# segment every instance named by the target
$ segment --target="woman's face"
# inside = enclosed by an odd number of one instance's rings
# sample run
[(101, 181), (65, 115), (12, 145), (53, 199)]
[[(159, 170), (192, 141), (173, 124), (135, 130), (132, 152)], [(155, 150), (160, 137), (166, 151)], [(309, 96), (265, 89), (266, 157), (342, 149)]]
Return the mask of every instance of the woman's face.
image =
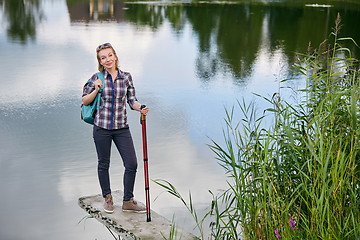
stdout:
[(106, 68), (108, 70), (112, 69), (113, 67), (115, 70), (115, 64), (117, 59), (114, 53), (111, 48), (107, 48), (100, 50), (98, 53), (100, 64)]

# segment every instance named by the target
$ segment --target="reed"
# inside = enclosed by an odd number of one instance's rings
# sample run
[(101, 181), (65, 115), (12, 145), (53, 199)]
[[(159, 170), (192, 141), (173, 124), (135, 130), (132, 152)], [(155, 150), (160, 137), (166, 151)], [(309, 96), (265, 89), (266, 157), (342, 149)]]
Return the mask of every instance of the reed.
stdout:
[[(213, 141), (209, 146), (228, 176), (228, 189), (222, 194), (213, 197), (210, 210), (203, 219), (199, 219), (191, 204), (187, 204), (176, 190), (170, 183), (160, 180), (154, 181), (166, 188), (168, 192), (181, 199), (191, 212), (198, 227), (202, 232), (201, 222), (207, 217), (212, 217), (211, 238), (218, 239), (360, 239), (360, 199), (359, 132), (360, 75), (359, 62), (352, 57), (348, 49), (341, 46), (341, 42), (350, 40), (357, 44), (350, 38), (337, 38), (341, 27), (339, 14), (332, 33), (333, 44), (327, 45), (326, 40), (316, 49), (309, 48), (306, 54), (299, 55), (300, 61), (293, 66), (293, 71), (304, 76), (306, 87), (296, 93), (300, 96), (300, 101), (296, 103), (283, 100), (279, 91), (270, 98), (263, 98), (274, 106), (266, 110), (264, 114), (258, 117), (254, 103), (247, 104), (243, 101), (238, 101), (238, 106), (244, 118), (237, 122), (234, 116), (235, 108), (226, 111), (224, 138), (225, 142), (223, 146)], [(264, 128), (263, 120), (265, 115), (271, 113), (275, 123), (270, 128)], [(204, 239), (203, 232), (199, 238)]]

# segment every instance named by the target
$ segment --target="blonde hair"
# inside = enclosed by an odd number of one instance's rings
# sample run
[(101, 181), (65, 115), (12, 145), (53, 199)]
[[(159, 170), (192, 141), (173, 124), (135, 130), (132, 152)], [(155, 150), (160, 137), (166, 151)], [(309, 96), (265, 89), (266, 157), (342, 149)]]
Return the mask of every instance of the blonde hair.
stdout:
[(96, 49), (98, 64), (98, 69), (101, 73), (102, 72), (105, 70), (104, 66), (101, 65), (100, 62), (101, 61), (99, 55), (99, 51), (101, 51), (101, 50), (109, 48), (113, 50), (112, 51), (116, 58), (115, 63), (115, 69), (118, 70), (119, 68), (118, 58), (116, 53), (114, 49), (111, 45), (110, 43), (105, 43), (100, 45), (96, 48)]

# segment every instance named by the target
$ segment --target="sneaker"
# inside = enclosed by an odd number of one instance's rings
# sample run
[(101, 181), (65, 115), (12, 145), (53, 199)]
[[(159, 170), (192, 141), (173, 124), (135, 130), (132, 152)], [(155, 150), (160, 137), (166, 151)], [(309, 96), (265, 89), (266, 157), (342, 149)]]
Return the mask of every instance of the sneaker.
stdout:
[(114, 212), (113, 201), (111, 194), (108, 194), (105, 196), (104, 211), (108, 213), (112, 213)]
[(146, 213), (146, 208), (144, 208), (138, 205), (136, 201), (132, 200), (134, 199), (132, 198), (128, 201), (123, 201), (122, 211), (123, 210), (125, 212), (131, 212), (142, 213)]

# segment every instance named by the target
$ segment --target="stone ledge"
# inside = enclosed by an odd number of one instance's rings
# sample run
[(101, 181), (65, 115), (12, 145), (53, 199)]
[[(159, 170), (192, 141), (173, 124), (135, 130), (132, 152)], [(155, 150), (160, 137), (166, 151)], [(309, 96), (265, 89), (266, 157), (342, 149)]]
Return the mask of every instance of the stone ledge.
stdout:
[[(155, 212), (151, 210), (151, 222), (146, 222), (146, 213), (135, 213), (123, 212), (121, 208), (122, 206), (123, 192), (119, 190), (112, 192), (112, 195), (114, 203), (114, 213), (110, 214), (106, 213), (103, 209), (104, 200), (101, 194), (92, 196), (82, 197), (78, 199), (78, 205), (97, 220), (106, 226), (123, 239), (150, 240), (154, 239), (155, 240), (164, 239), (161, 233), (167, 238), (169, 237), (170, 231), (172, 225), (170, 221)], [(192, 240), (197, 239), (195, 236), (178, 227), (176, 229), (180, 240), (180, 235), (182, 240)], [(143, 203), (137, 201), (139, 205), (146, 207)]]

